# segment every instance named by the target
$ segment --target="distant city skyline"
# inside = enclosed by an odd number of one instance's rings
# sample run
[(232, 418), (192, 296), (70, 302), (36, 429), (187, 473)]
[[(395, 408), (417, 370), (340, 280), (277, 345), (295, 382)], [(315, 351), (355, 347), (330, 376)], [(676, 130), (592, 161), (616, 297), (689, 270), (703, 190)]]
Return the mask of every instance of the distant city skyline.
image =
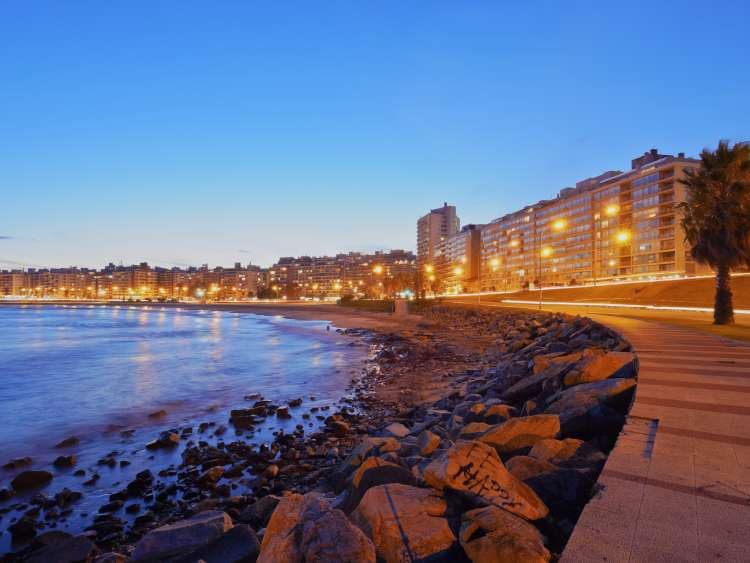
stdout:
[(12, 3), (0, 7), (0, 269), (26, 265), (100, 267), (110, 261), (164, 265), (229, 265), (238, 261), (267, 266), (281, 256), (326, 255), (359, 250), (415, 249), (414, 218), (446, 201), (457, 207), (463, 223), (483, 222), (555, 194), (564, 187), (611, 169), (621, 169), (628, 158), (651, 148), (694, 156), (723, 137), (739, 142), (750, 138), (750, 115), (743, 111), (750, 83), (746, 70), (750, 46), (745, 37), (750, 6), (737, 0), (711, 7), (692, 1), (675, 6), (642, 2), (610, 7), (591, 2), (542, 2), (532, 5), (425, 3), (408, 10), (400, 3), (311, 4), (307, 7), (228, 5), (207, 11), (180, 3), (105, 5), (98, 3)]

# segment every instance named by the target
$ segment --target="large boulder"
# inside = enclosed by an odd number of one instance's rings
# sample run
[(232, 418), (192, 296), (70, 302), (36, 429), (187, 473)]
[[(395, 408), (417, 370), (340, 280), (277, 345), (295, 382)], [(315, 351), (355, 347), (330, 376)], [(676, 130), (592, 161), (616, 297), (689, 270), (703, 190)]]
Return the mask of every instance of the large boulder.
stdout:
[(564, 390), (549, 398), (546, 413), (560, 414), (566, 411), (584, 408), (589, 409), (601, 403), (625, 411), (629, 405), (635, 388), (636, 382), (632, 379), (617, 378), (601, 381), (581, 384)]
[(594, 473), (590, 470), (575, 468), (560, 468), (546, 461), (537, 459), (527, 456), (517, 456), (508, 461), (508, 470), (530, 487), (549, 508), (554, 516), (575, 517), (588, 500), (594, 481)]
[(506, 462), (505, 466), (508, 471), (519, 480), (523, 481), (543, 473), (549, 473), (553, 472), (558, 468), (550, 462), (528, 456), (520, 455), (512, 458)]
[(564, 377), (564, 386), (569, 387), (576, 385), (615, 378), (630, 378), (635, 376), (637, 368), (637, 359), (635, 354), (631, 352), (610, 352), (596, 357), (587, 363), (582, 370), (569, 373)]
[(279, 562), (292, 563), (334, 561), (344, 563), (375, 562), (375, 548), (365, 534), (348, 520), (342, 511), (332, 508), (328, 502), (312, 493), (306, 495), (292, 494), (283, 498), (274, 511), (264, 535), (258, 563), (274, 563)]
[(394, 438), (364, 437), (344, 461), (344, 465), (353, 468), (358, 467), (366, 458), (379, 453), (385, 453), (391, 451), (398, 451), (400, 448), (400, 443)]
[(133, 561), (156, 561), (186, 554), (220, 537), (232, 527), (232, 521), (226, 513), (219, 511), (206, 511), (187, 519), (163, 526), (151, 531), (138, 542), (132, 556)]
[(582, 359), (584, 356), (589, 357), (593, 357), (593, 352), (589, 349), (564, 355), (556, 353), (550, 354), (540, 354), (535, 356), (533, 362), (533, 373), (538, 374), (546, 370), (551, 366), (555, 366), (562, 365), (571, 367)]
[(459, 436), (463, 439), (472, 439), (476, 438), (480, 436), (489, 430), (492, 426), (486, 423), (480, 422), (472, 422), (462, 427), (459, 432)]
[(503, 422), (516, 415), (516, 409), (510, 405), (502, 404), (495, 404), (487, 407), (486, 409), (482, 414), (484, 421), (490, 424), (497, 424)]
[(632, 399), (636, 384), (634, 380), (618, 378), (573, 386), (549, 398), (546, 413), (560, 415), (561, 435), (568, 437), (592, 438), (598, 435), (619, 431), (624, 421), (624, 414), (627, 410)]
[(34, 545), (39, 546), (35, 549), (23, 560), (27, 563), (72, 563), (82, 561), (92, 561), (99, 551), (90, 538), (83, 535), (75, 536), (59, 531), (49, 531), (35, 538)]
[(540, 393), (545, 383), (555, 375), (559, 375), (554, 368), (550, 371), (546, 370), (537, 374), (523, 378), (511, 386), (502, 393), (502, 398), (506, 401), (521, 402), (531, 398)]
[(375, 486), (394, 483), (399, 483), (411, 485), (415, 484), (415, 477), (409, 469), (377, 457), (370, 457), (364, 461), (354, 474), (351, 481), (346, 499), (340, 509), (349, 512), (357, 506), (367, 490)]
[(584, 467), (597, 466), (603, 464), (606, 459), (606, 455), (592, 446), (581, 440), (571, 438), (562, 440), (550, 439), (542, 440), (536, 443), (529, 453), (531, 457), (549, 462), (555, 465), (562, 466)]
[(446, 488), (459, 492), (478, 504), (498, 506), (529, 520), (544, 518), (548, 514), (548, 509), (532, 490), (507, 471), (494, 448), (478, 441), (458, 441), (455, 445), (427, 466), (424, 471), (424, 479), (431, 486), (439, 490)]
[(447, 506), (446, 501), (433, 490), (400, 484), (390, 484), (371, 488), (365, 495), (357, 508), (352, 514), (352, 521), (370, 537), (375, 545), (378, 558), (390, 562), (416, 561), (447, 554), (454, 545), (456, 539), (445, 517)]
[(248, 524), (255, 529), (265, 528), (273, 512), (281, 500), (280, 497), (273, 495), (267, 495), (253, 503), (243, 510), (239, 517), (239, 521)]
[(46, 485), (53, 479), (53, 475), (47, 471), (28, 470), (20, 473), (11, 481), (12, 488), (16, 491), (22, 491), (41, 487)]
[(537, 442), (542, 439), (556, 437), (560, 431), (560, 421), (557, 415), (534, 415), (532, 416), (513, 418), (501, 424), (491, 427), (477, 439), (481, 442), (490, 445), (502, 454), (533, 446)]
[(459, 536), (461, 544), (467, 556), (475, 563), (494, 563), (507, 562), (544, 563), (550, 560), (550, 553), (545, 547), (542, 536), (535, 526), (501, 508), (491, 506), (468, 511), (462, 515), (462, 522)]
[(221, 536), (187, 555), (178, 559), (173, 563), (195, 563), (199, 561), (206, 563), (247, 563), (256, 561), (260, 550), (260, 544), (254, 531), (248, 525), (236, 525)]

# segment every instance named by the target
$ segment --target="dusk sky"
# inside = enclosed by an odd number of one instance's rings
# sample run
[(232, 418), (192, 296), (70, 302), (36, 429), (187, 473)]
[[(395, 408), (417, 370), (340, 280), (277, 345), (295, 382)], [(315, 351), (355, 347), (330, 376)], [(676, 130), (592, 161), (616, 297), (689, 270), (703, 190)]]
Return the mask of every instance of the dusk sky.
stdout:
[(0, 4), (0, 270), (18, 264), (98, 267), (109, 261), (131, 263), (145, 260), (158, 265), (256, 263), (267, 266), (279, 256), (414, 247), (416, 218), (445, 201), (456, 205), (463, 223), (485, 222), (609, 169), (627, 169), (632, 158), (653, 147), (693, 155), (721, 139), (750, 140), (750, 2), (315, 2), (53, 2), (10, 0)]

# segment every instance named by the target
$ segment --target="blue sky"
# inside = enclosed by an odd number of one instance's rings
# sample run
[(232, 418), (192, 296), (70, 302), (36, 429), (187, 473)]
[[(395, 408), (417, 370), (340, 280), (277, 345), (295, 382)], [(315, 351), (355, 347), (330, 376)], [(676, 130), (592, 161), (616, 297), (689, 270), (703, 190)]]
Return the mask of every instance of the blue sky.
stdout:
[(420, 214), (447, 201), (457, 205), (463, 222), (485, 222), (605, 170), (627, 168), (631, 158), (650, 148), (693, 155), (720, 139), (750, 140), (750, 42), (747, 37), (750, 3), (723, 1), (709, 7), (705, 2), (248, 2), (54, 2), (8, 0), (0, 4), (0, 262), (2, 268), (13, 264), (101, 266), (105, 261), (230, 264), (236, 261), (270, 264), (278, 255), (319, 254), (361, 249), (415, 247), (415, 221)]

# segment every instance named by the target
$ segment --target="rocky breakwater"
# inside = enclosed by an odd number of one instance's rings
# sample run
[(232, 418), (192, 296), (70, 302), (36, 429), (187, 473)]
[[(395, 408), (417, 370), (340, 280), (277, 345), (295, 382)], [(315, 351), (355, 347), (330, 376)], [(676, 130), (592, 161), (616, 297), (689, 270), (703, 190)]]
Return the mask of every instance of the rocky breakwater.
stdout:
[[(597, 476), (621, 428), (634, 393), (637, 362), (628, 344), (613, 332), (587, 319), (557, 315), (435, 306), (424, 314), (425, 321), (416, 331), (369, 335), (379, 352), (363, 376), (353, 380), (352, 399), (332, 413), (311, 412), (325, 427), (307, 435), (299, 424), (294, 433), (275, 432), (273, 443), (256, 446), (240, 441), (195, 441), (182, 452), (183, 464), (154, 475), (147, 469), (115, 496), (87, 532), (77, 537), (51, 530), (36, 537), (26, 549), (7, 560), (42, 560), (53, 551), (58, 561), (291, 561), (547, 561), (561, 552), (585, 503), (594, 493)], [(260, 417), (286, 418), (290, 410), (255, 397), (250, 407), (229, 413), (231, 426), (251, 431)], [(141, 503), (148, 506), (127, 530), (113, 513)], [(167, 432), (150, 447), (169, 447), (186, 433)]]
[(487, 349), (501, 358), (481, 368), (468, 371), (451, 393), (430, 405), (414, 405), (398, 415), (399, 422), (384, 421), (376, 433), (363, 439), (329, 479), (333, 491), (310, 492), (292, 501), (285, 498), (274, 511), (263, 536), (260, 561), (301, 561), (313, 556), (319, 517), (307, 517), (304, 511), (289, 509), (290, 504), (325, 503), (325, 512), (338, 523), (318, 532), (328, 537), (347, 538), (340, 543), (323, 541), (333, 550), (323, 560), (366, 561), (548, 561), (561, 552), (585, 503), (594, 493), (597, 476), (621, 428), (634, 393), (637, 361), (628, 344), (616, 334), (588, 319), (545, 314), (501, 313), (468, 309), (435, 308), (426, 317), (456, 334), (493, 338)]

